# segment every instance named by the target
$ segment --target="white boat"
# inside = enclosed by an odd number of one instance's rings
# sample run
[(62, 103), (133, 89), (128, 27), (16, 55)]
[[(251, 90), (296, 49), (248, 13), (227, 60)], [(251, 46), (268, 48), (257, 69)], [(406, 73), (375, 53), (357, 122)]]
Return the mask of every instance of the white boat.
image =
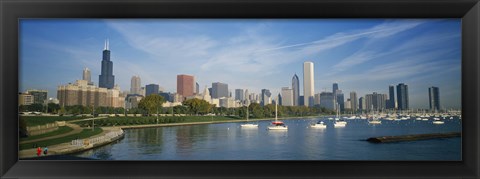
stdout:
[(275, 120), (271, 125), (267, 127), (269, 131), (270, 130), (288, 130), (288, 126), (287, 126), (282, 122), (277, 120), (277, 104), (276, 102), (275, 109)]
[(356, 116), (352, 116), (347, 119), (356, 119)]
[(245, 124), (241, 124), (241, 127), (244, 128), (258, 128), (258, 124), (248, 123), (249, 119), (249, 114), (248, 105), (247, 108), (247, 116), (246, 114), (247, 118), (247, 123)]
[(423, 118), (422, 121), (428, 121), (430, 119), (426, 118)]
[(444, 121), (436, 120), (432, 122), (434, 123), (432, 124), (444, 124)]
[(324, 123), (323, 121), (320, 121), (316, 123), (311, 125), (311, 128), (319, 128), (323, 129), (327, 127)]
[(373, 111), (373, 104), (372, 107), (372, 113), (373, 113), (370, 121), (369, 119), (368, 122), (370, 124), (381, 124), (381, 122), (378, 117), (375, 111), (374, 109)]
[(360, 119), (367, 119), (367, 117), (365, 116), (361, 116)]
[(381, 121), (379, 120), (371, 120), (367, 122), (370, 124), (381, 124)]
[(339, 109), (337, 106), (337, 112), (336, 116), (338, 117), (335, 118), (334, 127), (345, 127), (347, 123), (346, 121), (340, 120), (338, 118)]
[(329, 120), (333, 120), (335, 119), (331, 117), (329, 118), (327, 119)]
[(416, 118), (416, 120), (422, 120), (422, 118)]

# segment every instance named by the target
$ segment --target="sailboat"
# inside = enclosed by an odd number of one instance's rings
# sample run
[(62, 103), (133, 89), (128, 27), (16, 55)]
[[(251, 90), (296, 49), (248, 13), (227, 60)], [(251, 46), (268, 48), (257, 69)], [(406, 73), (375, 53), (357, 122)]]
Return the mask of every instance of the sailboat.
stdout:
[(316, 123), (311, 125), (310, 124), (311, 128), (316, 128), (325, 129), (327, 127), (324, 123), (323, 121), (319, 121)]
[(334, 127), (345, 127), (347, 123), (346, 121), (342, 120), (341, 120), (338, 118), (339, 114), (338, 114), (339, 112), (339, 108), (337, 104), (337, 110), (336, 110), (337, 112), (334, 124)]
[(277, 120), (277, 103), (276, 101), (275, 108), (275, 120), (269, 127), (268, 125), (268, 130), (288, 130), (288, 127), (282, 122)]
[(381, 124), (381, 120), (378, 119), (377, 115), (376, 115), (374, 110), (373, 109), (373, 104), (372, 106), (372, 110), (373, 114), (372, 115), (371, 120), (368, 121), (369, 124)]
[(241, 124), (241, 127), (244, 128), (258, 128), (258, 124), (248, 123), (249, 119), (249, 114), (248, 105), (247, 108), (247, 116), (246, 114), (247, 118), (247, 123), (245, 124)]

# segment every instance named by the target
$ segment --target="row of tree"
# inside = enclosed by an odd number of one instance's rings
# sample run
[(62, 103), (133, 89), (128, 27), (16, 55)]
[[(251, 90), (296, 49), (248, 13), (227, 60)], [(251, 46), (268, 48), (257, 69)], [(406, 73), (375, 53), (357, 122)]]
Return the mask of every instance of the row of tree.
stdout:
[[(155, 114), (175, 114), (198, 115), (204, 115), (211, 114), (225, 116), (236, 116), (245, 117), (247, 113), (247, 106), (236, 108), (215, 107), (215, 106), (204, 100), (195, 98), (186, 100), (181, 105), (172, 107), (162, 107), (162, 105), (165, 101), (163, 97), (155, 93), (144, 98), (139, 102), (138, 107), (126, 110), (124, 108), (102, 107), (85, 106), (79, 105), (61, 107), (57, 104), (51, 103), (48, 104), (48, 108), (41, 104), (35, 104), (23, 106), (20, 106), (20, 112), (32, 111), (45, 112), (47, 109), (49, 113), (53, 113), (61, 115), (100, 114), (135, 114), (151, 116)], [(307, 116), (325, 114), (335, 114), (334, 111), (319, 107), (319, 106), (312, 107), (300, 106), (277, 106), (277, 114), (279, 117), (292, 116)], [(271, 104), (263, 106), (257, 103), (251, 103), (248, 107), (249, 116), (254, 118), (275, 117), (275, 105)]]

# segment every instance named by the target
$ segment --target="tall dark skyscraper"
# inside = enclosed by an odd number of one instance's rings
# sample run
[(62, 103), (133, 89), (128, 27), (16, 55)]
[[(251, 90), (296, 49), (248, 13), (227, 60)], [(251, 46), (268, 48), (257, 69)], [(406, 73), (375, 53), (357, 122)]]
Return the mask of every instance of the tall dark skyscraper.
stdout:
[(295, 73), (292, 79), (293, 98), (293, 105), (295, 106), (299, 106), (299, 100), (300, 96), (299, 91), (300, 91), (299, 86), (300, 86), (299, 83), (299, 79), (297, 75)]
[(159, 92), (159, 85), (155, 84), (148, 84), (150, 85), (146, 85), (145, 89), (146, 89), (145, 95), (147, 96), (151, 94), (158, 94)]
[(105, 42), (105, 47), (103, 51), (103, 57), (101, 65), (101, 73), (99, 76), (99, 87), (111, 89), (114, 87), (115, 78), (113, 74), (113, 63), (114, 62), (110, 61), (110, 56), (109, 43), (107, 39)]
[(429, 93), (429, 100), (430, 110), (433, 111), (439, 111), (440, 109), (440, 103), (439, 92), (439, 88), (437, 87), (433, 87), (433, 86), (428, 89)]
[(338, 83), (333, 83), (332, 92), (335, 94), (338, 89)]
[(395, 109), (395, 96), (394, 92), (395, 90), (393, 85), (390, 85), (389, 88), (389, 99), (387, 103), (387, 109)]
[(401, 83), (397, 85), (397, 97), (398, 109), (401, 110), (408, 110), (409, 108), (409, 102), (408, 89), (408, 85), (403, 84), (405, 83)]

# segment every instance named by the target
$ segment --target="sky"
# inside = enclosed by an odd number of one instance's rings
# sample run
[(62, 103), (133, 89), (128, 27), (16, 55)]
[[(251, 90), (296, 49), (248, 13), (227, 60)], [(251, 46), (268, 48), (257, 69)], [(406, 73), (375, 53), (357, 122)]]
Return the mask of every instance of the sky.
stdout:
[(356, 91), (358, 98), (374, 92), (388, 94), (388, 86), (403, 83), (408, 84), (410, 108), (428, 108), (428, 87), (435, 86), (440, 88), (440, 102), (442, 108), (461, 108), (461, 19), (455, 19), (21, 19), (20, 24), (20, 58), (19, 62), (20, 90), (35, 89), (47, 89), (49, 97), (56, 97), (57, 86), (75, 82), (82, 78), (82, 70), (86, 67), (91, 70), (92, 80), (97, 86), (105, 40), (109, 40), (115, 82), (124, 91), (129, 91), (131, 76), (140, 75), (142, 87), (148, 84), (158, 84), (168, 92), (176, 92), (176, 75), (181, 74), (193, 75), (200, 86), (200, 92), (214, 82), (227, 83), (230, 91), (235, 95), (235, 89), (248, 89), (250, 93), (260, 94), (261, 89), (268, 89), (277, 96), (282, 87), (291, 87), (293, 74), (297, 74), (300, 81), (300, 93), (303, 94), (303, 63), (308, 60), (314, 63), (314, 92), (332, 91), (332, 84), (337, 81), (347, 100), (351, 91)]

